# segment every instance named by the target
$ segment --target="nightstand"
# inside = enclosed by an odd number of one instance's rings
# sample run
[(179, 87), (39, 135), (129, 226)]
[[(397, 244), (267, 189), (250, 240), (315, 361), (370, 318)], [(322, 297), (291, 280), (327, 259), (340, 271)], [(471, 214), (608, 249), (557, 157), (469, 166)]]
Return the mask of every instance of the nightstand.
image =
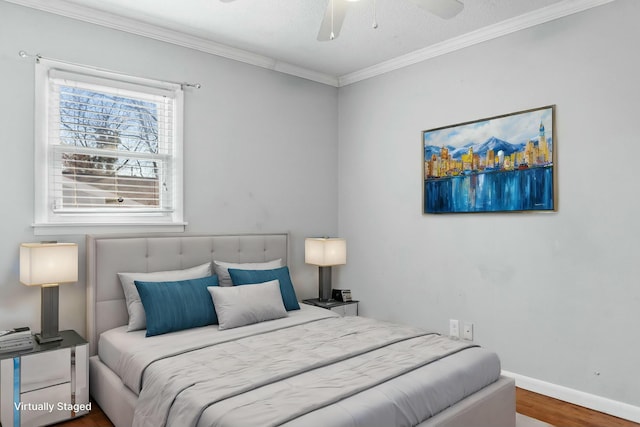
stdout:
[(88, 380), (88, 343), (73, 330), (60, 331), (63, 340), (45, 344), (34, 343), (34, 348), (11, 353), (0, 353), (0, 421), (3, 427), (33, 427), (47, 425), (87, 414), (90, 410)]
[(346, 302), (334, 300), (325, 301), (321, 301), (318, 299), (305, 299), (303, 303), (323, 308), (328, 309), (341, 315), (342, 316), (358, 316), (358, 301), (350, 301)]

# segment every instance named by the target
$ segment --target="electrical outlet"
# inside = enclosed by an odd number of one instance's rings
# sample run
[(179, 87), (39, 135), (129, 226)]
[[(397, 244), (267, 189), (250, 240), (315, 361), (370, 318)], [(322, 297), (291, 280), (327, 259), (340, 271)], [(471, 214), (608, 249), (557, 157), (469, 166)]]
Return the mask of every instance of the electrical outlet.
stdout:
[(465, 322), (463, 326), (463, 338), (466, 340), (473, 341), (473, 323), (467, 322)]
[(455, 319), (450, 319), (449, 328), (449, 333), (450, 337), (454, 338), (458, 338), (460, 337), (459, 332), (459, 321)]

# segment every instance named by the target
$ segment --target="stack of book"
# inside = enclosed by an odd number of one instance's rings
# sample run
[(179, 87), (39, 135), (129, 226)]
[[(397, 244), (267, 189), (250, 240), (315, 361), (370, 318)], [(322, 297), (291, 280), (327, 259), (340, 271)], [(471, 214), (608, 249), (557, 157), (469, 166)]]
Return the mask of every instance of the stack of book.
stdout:
[(29, 327), (21, 327), (8, 330), (0, 330), (0, 353), (15, 352), (33, 348), (33, 337)]

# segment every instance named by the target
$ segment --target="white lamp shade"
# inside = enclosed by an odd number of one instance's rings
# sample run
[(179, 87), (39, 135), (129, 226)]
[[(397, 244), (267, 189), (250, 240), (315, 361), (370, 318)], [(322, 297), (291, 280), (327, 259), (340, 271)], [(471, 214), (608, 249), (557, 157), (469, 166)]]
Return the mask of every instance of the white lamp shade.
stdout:
[(21, 245), (20, 250), (20, 282), (28, 286), (37, 285), (49, 285), (76, 282), (78, 281), (78, 249), (77, 244), (71, 243), (26, 243)]
[(346, 240), (341, 238), (307, 238), (305, 241), (305, 263), (320, 266), (329, 266), (346, 264)]

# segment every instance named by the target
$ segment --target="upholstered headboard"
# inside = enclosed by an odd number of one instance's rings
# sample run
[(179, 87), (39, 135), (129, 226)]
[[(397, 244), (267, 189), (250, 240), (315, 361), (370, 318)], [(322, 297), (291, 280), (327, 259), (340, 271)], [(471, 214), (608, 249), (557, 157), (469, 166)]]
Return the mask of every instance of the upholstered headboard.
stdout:
[(128, 324), (128, 315), (123, 291), (117, 273), (122, 272), (148, 272), (184, 269), (215, 260), (230, 262), (261, 262), (281, 258), (286, 266), (288, 255), (288, 233), (275, 234), (215, 235), (192, 235), (188, 234), (172, 235), (87, 236), (87, 331), (91, 356), (97, 353), (98, 338), (103, 331)]

